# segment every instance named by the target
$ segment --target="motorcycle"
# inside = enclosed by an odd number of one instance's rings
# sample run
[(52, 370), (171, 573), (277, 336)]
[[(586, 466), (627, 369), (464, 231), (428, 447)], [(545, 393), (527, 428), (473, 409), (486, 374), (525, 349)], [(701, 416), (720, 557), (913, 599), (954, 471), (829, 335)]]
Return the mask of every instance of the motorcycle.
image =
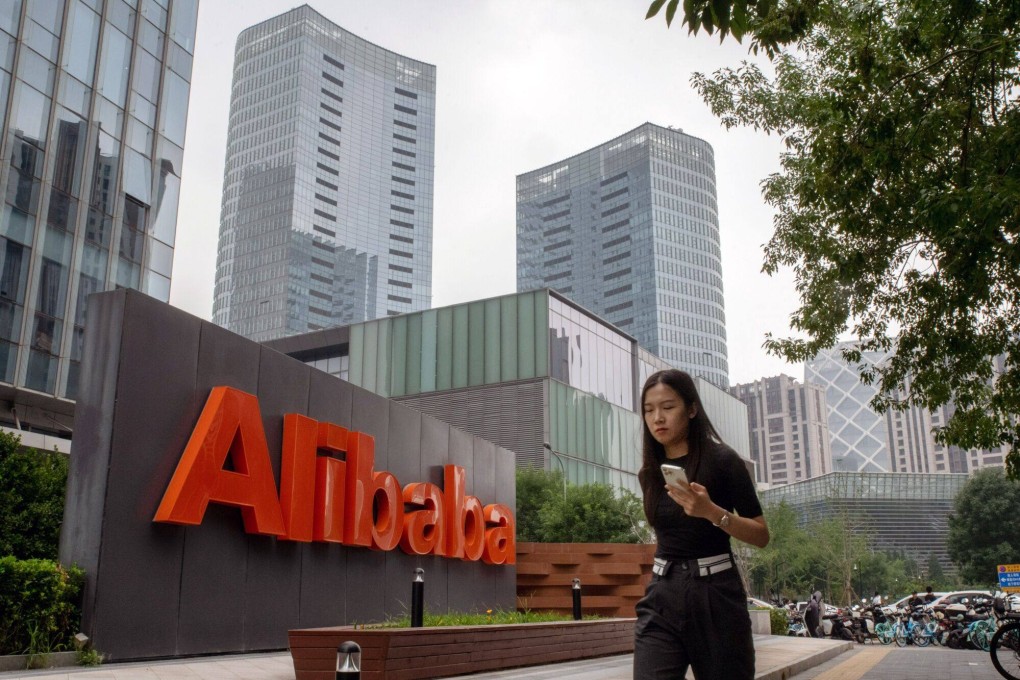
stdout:
[(822, 636), (834, 639), (840, 639), (850, 641), (854, 641), (854, 636), (847, 624), (849, 623), (849, 618), (846, 618), (841, 609), (835, 614), (825, 614), (822, 618)]

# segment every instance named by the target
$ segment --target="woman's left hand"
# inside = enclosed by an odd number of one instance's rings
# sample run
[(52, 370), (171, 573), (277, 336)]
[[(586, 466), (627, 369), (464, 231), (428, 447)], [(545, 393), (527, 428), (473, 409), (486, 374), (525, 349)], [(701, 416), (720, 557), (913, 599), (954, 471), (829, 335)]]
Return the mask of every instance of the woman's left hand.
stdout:
[(711, 499), (706, 487), (696, 482), (686, 483), (680, 482), (676, 485), (667, 484), (666, 488), (669, 496), (683, 508), (687, 515), (694, 517), (709, 518), (714, 513), (718, 513), (718, 509)]

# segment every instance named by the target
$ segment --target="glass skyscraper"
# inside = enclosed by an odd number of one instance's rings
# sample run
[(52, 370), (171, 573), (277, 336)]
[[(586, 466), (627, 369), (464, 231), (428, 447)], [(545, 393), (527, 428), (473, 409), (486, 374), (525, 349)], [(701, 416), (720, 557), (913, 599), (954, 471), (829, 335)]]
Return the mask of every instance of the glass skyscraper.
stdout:
[(181, 172), (197, 17), (197, 0), (5, 0), (0, 5), (0, 126), (3, 132), (0, 180), (6, 189), (0, 228), (0, 396), (4, 401), (0, 421), (20, 429), (69, 433), (78, 386), (87, 296), (93, 292), (123, 288), (139, 289), (166, 303), (169, 297)]
[[(933, 434), (949, 420), (955, 408), (951, 402), (932, 412), (913, 403), (903, 410), (890, 409), (884, 414), (878, 414), (869, 403), (878, 393), (878, 385), (862, 383), (859, 376), (861, 367), (846, 363), (842, 351), (856, 347), (853, 342), (844, 342), (822, 351), (805, 363), (805, 381), (821, 385), (826, 392), (834, 471), (871, 472), (965, 473), (989, 466), (1002, 467), (1009, 447), (997, 447), (992, 450), (966, 450), (937, 443)], [(878, 366), (891, 359), (892, 352), (861, 352), (862, 366)], [(995, 357), (995, 366), (1001, 370), (1005, 357)], [(909, 393), (909, 377), (905, 388)]]
[(435, 67), (386, 50), (348, 32), (305, 5), (242, 31), (236, 45), (213, 313), (214, 322), (251, 339), (264, 340), (428, 308), (431, 303), (431, 268), (435, 118)]
[(672, 365), (727, 389), (729, 384), (718, 213), (713, 148), (706, 142), (675, 129), (647, 123), (623, 135), (582, 153), (517, 177), (517, 291), (551, 287), (634, 336), (640, 345)]

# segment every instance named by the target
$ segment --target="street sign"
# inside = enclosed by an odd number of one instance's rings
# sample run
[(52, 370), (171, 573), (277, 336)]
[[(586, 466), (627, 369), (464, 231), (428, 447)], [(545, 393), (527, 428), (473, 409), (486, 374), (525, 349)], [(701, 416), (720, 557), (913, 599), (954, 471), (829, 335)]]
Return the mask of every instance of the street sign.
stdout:
[(1020, 564), (1010, 564), (1008, 565), (998, 565), (997, 570), (1000, 589), (1006, 592), (1020, 592)]

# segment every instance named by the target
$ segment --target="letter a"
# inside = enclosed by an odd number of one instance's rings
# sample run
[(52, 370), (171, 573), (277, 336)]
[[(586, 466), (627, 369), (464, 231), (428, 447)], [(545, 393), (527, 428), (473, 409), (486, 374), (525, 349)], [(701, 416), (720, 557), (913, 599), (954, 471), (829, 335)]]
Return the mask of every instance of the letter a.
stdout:
[[(214, 502), (240, 508), (247, 533), (283, 536), (286, 531), (276, 489), (257, 398), (234, 388), (219, 386), (213, 388), (156, 513), (154, 521), (190, 525), (200, 525), (209, 502)], [(223, 470), (223, 464), (230, 453), (235, 471)]]

